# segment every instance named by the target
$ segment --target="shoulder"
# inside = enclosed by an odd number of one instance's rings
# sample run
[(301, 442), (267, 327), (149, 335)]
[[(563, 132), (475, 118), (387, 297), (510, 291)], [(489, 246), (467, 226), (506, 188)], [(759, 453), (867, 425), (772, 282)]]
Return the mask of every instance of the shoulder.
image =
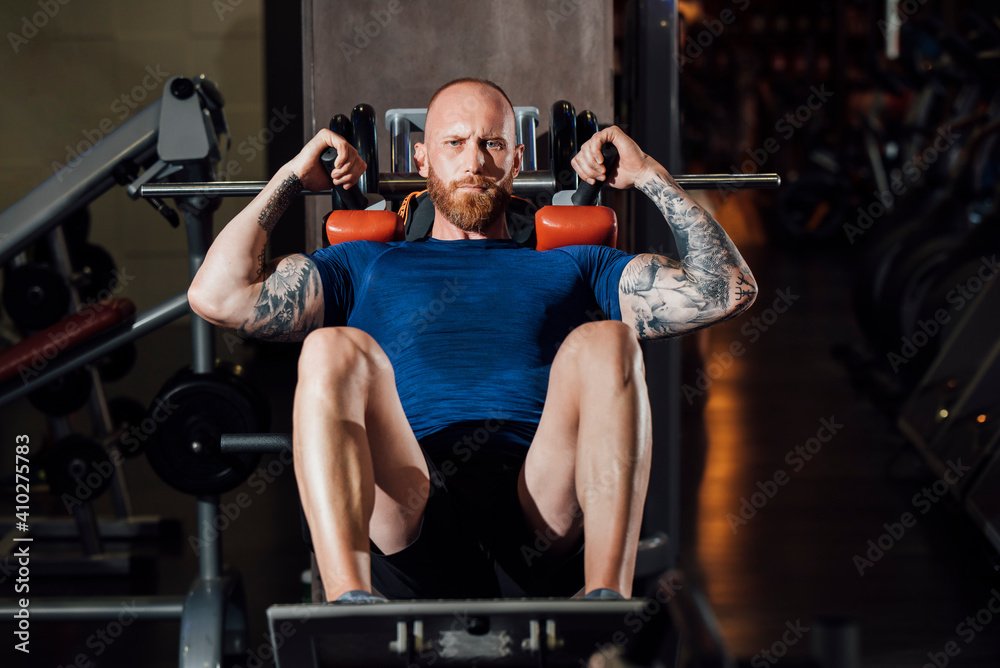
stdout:
[(553, 249), (548, 252), (559, 252), (570, 257), (582, 268), (591, 268), (611, 263), (623, 265), (637, 256), (612, 247), (599, 245), (571, 245)]
[(399, 242), (384, 243), (371, 241), (348, 241), (318, 249), (308, 256), (319, 264), (349, 264), (353, 265), (366, 264), (385, 252), (399, 246)]

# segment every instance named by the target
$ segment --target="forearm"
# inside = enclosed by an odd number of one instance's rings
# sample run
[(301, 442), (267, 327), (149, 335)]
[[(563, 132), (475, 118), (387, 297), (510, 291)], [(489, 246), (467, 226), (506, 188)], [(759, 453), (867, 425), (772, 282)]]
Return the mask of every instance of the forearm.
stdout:
[(754, 299), (757, 289), (753, 276), (744, 259), (720, 224), (685, 192), (661, 165), (648, 158), (651, 164), (636, 181), (636, 187), (651, 199), (663, 215), (673, 233), (681, 262), (680, 266), (692, 288), (697, 290), (706, 303), (719, 310), (735, 313), (747, 307)]
[(275, 175), (255, 198), (225, 226), (213, 243), (189, 290), (189, 299), (195, 312), (218, 324), (227, 324), (233, 313), (249, 310), (256, 295), (251, 289), (266, 277), (266, 247), (270, 234), (292, 199), (302, 190), (302, 183), (291, 169), (284, 167)]

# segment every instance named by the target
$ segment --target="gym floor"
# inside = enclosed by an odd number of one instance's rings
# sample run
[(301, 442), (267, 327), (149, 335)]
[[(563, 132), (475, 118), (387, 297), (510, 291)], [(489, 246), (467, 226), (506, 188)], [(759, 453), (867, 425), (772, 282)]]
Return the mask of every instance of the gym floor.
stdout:
[[(915, 505), (913, 497), (932, 481), (883, 416), (852, 388), (847, 374), (830, 352), (835, 345), (860, 341), (849, 307), (850, 266), (836, 255), (795, 252), (745, 243), (741, 246), (762, 288), (756, 306), (747, 316), (712, 328), (705, 336), (707, 370), (701, 384), (707, 391), (703, 411), (692, 384), (684, 427), (687, 563), (707, 590), (731, 652), (752, 666), (772, 665), (782, 656), (807, 656), (814, 620), (834, 614), (858, 624), (865, 666), (921, 666), (937, 657), (937, 665), (1000, 666), (1000, 627), (986, 607), (1000, 581), (1000, 562), (948, 499)], [(298, 601), (304, 594), (299, 575), (309, 562), (299, 534), (293, 471), (276, 459), (264, 460), (258, 481), (224, 496), (224, 560), (243, 574), (250, 613), (252, 665), (270, 665), (264, 611), (270, 603)], [(44, 624), (35, 623), (30, 666), (176, 666), (178, 624), (165, 622)], [(132, 583), (94, 580), (34, 581), (32, 592), (135, 596), (149, 593), (184, 594), (195, 574), (194, 500), (164, 486), (141, 458), (126, 461), (128, 482), (136, 513), (179, 518), (182, 528), (179, 550), (151, 561), (155, 576)], [(124, 394), (149, 402), (162, 382), (188, 358), (189, 349), (183, 320), (142, 340), (137, 367), (129, 377), (109, 387), (109, 397)], [(233, 349), (231, 357), (246, 360), (247, 375), (270, 394), (274, 430), (288, 430), (295, 369), (295, 345)], [(7, 433), (44, 434), (44, 425), (21, 403), (0, 410)], [(907, 510), (917, 517), (916, 525), (899, 532), (895, 526)], [(881, 539), (884, 555), (865, 555)], [(36, 518), (44, 499), (36, 498), (32, 516)], [(101, 498), (97, 506), (108, 514), (108, 498)], [(979, 626), (962, 624), (979, 613)], [(946, 646), (960, 653), (947, 658)], [(856, 563), (855, 554), (872, 561)]]

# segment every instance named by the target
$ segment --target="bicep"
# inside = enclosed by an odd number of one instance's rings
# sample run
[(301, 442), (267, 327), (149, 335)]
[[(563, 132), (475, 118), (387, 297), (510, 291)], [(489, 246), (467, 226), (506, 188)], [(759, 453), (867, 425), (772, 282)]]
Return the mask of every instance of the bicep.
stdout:
[(254, 292), (254, 303), (249, 315), (237, 330), (243, 335), (263, 339), (281, 341), (298, 341), (303, 339), (309, 332), (322, 326), (324, 317), (324, 304), (322, 282), (316, 265), (308, 256), (297, 254), (287, 256), (272, 263), (265, 273), (262, 281), (250, 287)]
[(723, 305), (706, 293), (703, 286), (695, 281), (680, 262), (666, 256), (649, 253), (636, 255), (625, 267), (619, 283), (619, 300), (623, 322), (632, 326), (640, 338), (653, 339), (683, 334), (719, 321), (729, 315)]

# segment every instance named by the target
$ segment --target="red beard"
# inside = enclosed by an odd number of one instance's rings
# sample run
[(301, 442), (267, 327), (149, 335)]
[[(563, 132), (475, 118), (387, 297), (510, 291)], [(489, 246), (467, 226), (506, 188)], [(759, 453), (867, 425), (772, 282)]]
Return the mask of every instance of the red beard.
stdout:
[[(480, 176), (470, 176), (459, 181), (446, 184), (437, 177), (433, 169), (429, 167), (428, 188), (429, 197), (435, 206), (450, 222), (463, 231), (481, 234), (495, 220), (504, 213), (512, 195), (513, 174), (498, 181)], [(483, 191), (467, 190), (458, 190), (467, 185), (482, 187)]]

